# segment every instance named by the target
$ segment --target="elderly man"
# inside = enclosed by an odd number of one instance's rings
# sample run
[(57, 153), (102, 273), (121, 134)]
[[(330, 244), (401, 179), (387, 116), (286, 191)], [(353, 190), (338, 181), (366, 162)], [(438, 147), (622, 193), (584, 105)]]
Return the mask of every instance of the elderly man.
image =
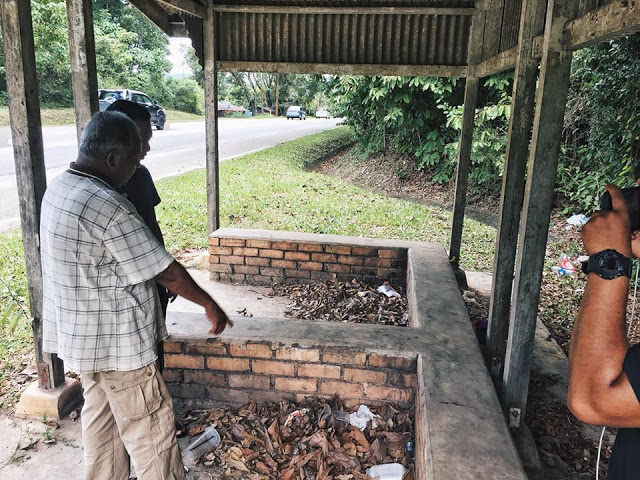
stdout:
[(77, 159), (70, 168), (52, 181), (43, 198), (41, 216), (41, 247), (44, 293), (43, 316), (43, 351), (59, 354), (68, 369), (81, 374), (85, 402), (82, 413), (82, 423), (86, 479), (94, 480), (127, 480), (129, 476), (129, 454), (139, 480), (184, 479), (185, 475), (175, 435), (172, 401), (164, 382), (156, 367), (156, 343), (167, 335), (155, 282), (204, 307), (212, 326), (210, 333), (220, 334), (230, 321), (214, 300), (196, 284), (183, 267), (170, 256), (136, 212), (132, 204), (118, 192), (137, 169), (142, 144), (137, 127), (126, 115), (116, 112), (104, 112), (94, 115), (84, 130)]

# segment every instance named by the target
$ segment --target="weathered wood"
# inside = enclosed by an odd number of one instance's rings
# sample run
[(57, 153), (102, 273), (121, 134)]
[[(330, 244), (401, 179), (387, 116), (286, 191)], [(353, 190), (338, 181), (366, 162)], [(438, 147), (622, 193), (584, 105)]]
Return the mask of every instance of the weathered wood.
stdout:
[(501, 209), (493, 268), (493, 279), (487, 338), (487, 345), (485, 351), (492, 378), (499, 390), (504, 368), (509, 322), (513, 276), (518, 236), (518, 228), (522, 207), (525, 182), (525, 174), (532, 128), (539, 61), (532, 55), (536, 37), (544, 28), (544, 18), (542, 14), (547, 0), (524, 0), (521, 18), (510, 119), (501, 195)]
[(157, 3), (153, 0), (128, 0), (135, 7), (144, 15), (164, 32), (168, 35), (172, 35), (172, 30), (169, 19), (169, 14)]
[(514, 286), (507, 353), (503, 379), (504, 385), (503, 406), (508, 415), (510, 428), (519, 429), (524, 425), (540, 290), (554, 187), (571, 67), (571, 52), (562, 48), (562, 28), (567, 18), (575, 18), (578, 7), (578, 0), (549, 0), (545, 31), (545, 39), (541, 64), (536, 107), (525, 193), (524, 212), (519, 234), (517, 265)]
[(504, 7), (504, 0), (490, 0), (487, 6), (483, 44), (482, 59), (488, 59), (493, 57), (499, 53), (500, 41), (502, 26), (502, 22)]
[(69, 42), (72, 76), (72, 84), (75, 112), (77, 137), (79, 145), (83, 130), (93, 114), (99, 110), (99, 104), (97, 94), (98, 88), (92, 6), (92, 0), (66, 0)]
[(216, 61), (217, 71), (242, 72), (249, 71), (254, 72), (277, 73), (335, 74), (344, 75), (390, 75), (443, 77), (458, 76), (467, 76), (467, 66), (427, 65), (394, 65), (327, 63), (277, 62), (225, 61)]
[(468, 178), (472, 145), (475, 116), (479, 86), (479, 79), (474, 74), (476, 65), (481, 61), (482, 49), (482, 41), (484, 34), (486, 12), (483, 7), (482, 0), (476, 0), (476, 11), (473, 17), (471, 26), (468, 50), (468, 59), (470, 76), (466, 77), (462, 125), (459, 143), (459, 149), (456, 176), (456, 187), (450, 240), (449, 259), (454, 269), (459, 267), (468, 182)]
[(215, 5), (214, 9), (217, 12), (232, 13), (279, 14), (304, 14), (313, 15), (317, 14), (336, 15), (346, 14), (349, 15), (364, 14), (389, 15), (442, 15), (465, 16), (474, 14), (474, 8), (415, 7), (318, 7), (296, 6), (272, 6), (250, 5)]
[(512, 69), (514, 68), (517, 60), (518, 47), (514, 47), (514, 48), (501, 52), (481, 62), (475, 69), (476, 75), (481, 78)]
[(565, 28), (566, 34), (564, 47), (575, 50), (600, 42), (611, 40), (615, 38), (640, 31), (640, 0), (630, 0), (626, 2), (615, 0), (595, 10), (591, 11), (567, 24)]
[(202, 19), (206, 18), (207, 13), (207, 9), (202, 5), (191, 0), (156, 0), (158, 4), (167, 6), (171, 8), (188, 14), (196, 17)]
[(208, 235), (220, 227), (219, 218), (219, 157), (218, 134), (218, 119), (217, 104), (218, 100), (217, 89), (217, 75), (215, 57), (215, 41), (216, 15), (213, 9), (213, 0), (208, 0), (208, 16), (203, 22), (204, 56), (205, 112), (206, 152), (206, 167), (207, 217)]
[(46, 187), (46, 180), (35, 59), (34, 44), (30, 2), (22, 0), (3, 0), (0, 5), (0, 14), (3, 35), (6, 75), (13, 146), (26, 269), (30, 300), (30, 307), (33, 320), (32, 324), (39, 377), (39, 386), (46, 389), (58, 387), (64, 383), (64, 367), (56, 355), (47, 354), (42, 351), (42, 303), (43, 299), (41, 266), (39, 242), (40, 210), (42, 198)]

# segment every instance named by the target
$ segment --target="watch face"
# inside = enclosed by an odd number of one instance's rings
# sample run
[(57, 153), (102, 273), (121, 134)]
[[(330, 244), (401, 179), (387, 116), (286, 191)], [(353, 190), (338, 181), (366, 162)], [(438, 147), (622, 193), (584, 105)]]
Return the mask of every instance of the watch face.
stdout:
[(604, 269), (614, 271), (618, 270), (620, 265), (619, 260), (616, 256), (609, 254), (604, 254), (599, 260), (599, 266)]

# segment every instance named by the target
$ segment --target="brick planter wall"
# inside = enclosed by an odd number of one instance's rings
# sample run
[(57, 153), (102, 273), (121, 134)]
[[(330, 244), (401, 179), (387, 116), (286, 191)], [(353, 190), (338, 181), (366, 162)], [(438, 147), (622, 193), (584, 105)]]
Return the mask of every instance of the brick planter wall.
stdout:
[(236, 229), (220, 229), (209, 236), (210, 269), (211, 279), (263, 285), (270, 285), (276, 282), (305, 282), (331, 280), (346, 281), (354, 279), (380, 285), (385, 279), (398, 286), (406, 287), (407, 261), (407, 247), (394, 242), (381, 240), (285, 232)]
[(311, 348), (288, 346), (277, 346), (270, 343), (222, 343), (218, 341), (185, 341), (165, 342), (165, 368), (163, 376), (174, 399), (188, 402), (192, 399), (199, 407), (218, 403), (241, 404), (251, 401), (278, 401), (285, 397), (299, 401), (309, 396), (331, 396), (338, 393), (348, 406), (364, 403), (374, 405), (389, 402), (405, 406), (413, 404), (416, 383), (416, 359), (365, 352), (344, 348), (322, 346)]

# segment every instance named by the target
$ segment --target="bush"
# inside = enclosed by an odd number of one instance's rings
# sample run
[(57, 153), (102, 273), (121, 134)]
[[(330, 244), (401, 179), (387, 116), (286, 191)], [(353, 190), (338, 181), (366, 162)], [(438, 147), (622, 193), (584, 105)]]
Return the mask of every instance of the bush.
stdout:
[(161, 97), (161, 103), (166, 107), (182, 111), (199, 115), (204, 114), (204, 91), (200, 85), (193, 79), (188, 78), (174, 79), (169, 77), (165, 80), (164, 87), (164, 91)]

